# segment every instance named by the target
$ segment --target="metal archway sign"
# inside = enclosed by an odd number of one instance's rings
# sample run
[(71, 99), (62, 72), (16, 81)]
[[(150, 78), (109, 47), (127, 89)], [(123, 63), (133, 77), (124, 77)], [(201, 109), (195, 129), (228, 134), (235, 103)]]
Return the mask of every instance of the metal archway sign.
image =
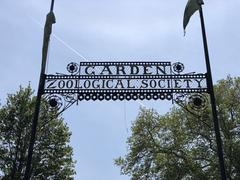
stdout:
[(200, 73), (183, 73), (184, 69), (184, 65), (179, 62), (174, 63), (161, 61), (163, 62), (141, 62), (143, 61), (135, 62), (128, 61), (126, 62), (84, 62), (76, 63), (72, 62), (67, 65), (68, 74), (57, 73), (54, 75), (50, 74), (45, 76), (45, 84), (44, 93), (52, 108), (57, 108), (60, 113), (79, 101), (114, 100), (170, 100), (178, 104), (191, 112), (198, 111), (207, 106), (207, 99), (205, 95), (208, 92), (206, 74)]
[(40, 105), (42, 95), (45, 94), (52, 108), (58, 109), (60, 113), (68, 108), (75, 103), (84, 100), (135, 100), (152, 99), (159, 100), (167, 99), (178, 104), (190, 112), (195, 114), (207, 107), (208, 101), (206, 94), (208, 92), (210, 99), (216, 140), (221, 176), (223, 180), (227, 179), (225, 169), (222, 143), (217, 113), (210, 62), (208, 50), (207, 39), (202, 9), (203, 1), (189, 1), (186, 6), (187, 12), (191, 11), (191, 5), (198, 6), (194, 11), (199, 10), (201, 25), (207, 73), (191, 73), (183, 74), (184, 67), (182, 63), (174, 63), (172, 66), (171, 62), (92, 62), (70, 63), (67, 67), (69, 74), (45, 75), (48, 46), (52, 30), (52, 26), (55, 22), (55, 17), (53, 12), (54, 4), (54, 0), (51, 0), (51, 6), (50, 11), (47, 17), (44, 29), (44, 36), (42, 56), (42, 64), (36, 101), (29, 146), (26, 168), (24, 176), (24, 180), (30, 180), (30, 175), (33, 151), (37, 128)]

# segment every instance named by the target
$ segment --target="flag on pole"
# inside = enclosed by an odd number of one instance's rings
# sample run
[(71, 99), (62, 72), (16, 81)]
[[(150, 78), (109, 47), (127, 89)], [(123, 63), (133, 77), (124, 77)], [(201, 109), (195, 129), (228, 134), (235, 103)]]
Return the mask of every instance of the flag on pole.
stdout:
[(198, 10), (199, 10), (200, 6), (205, 3), (202, 1), (204, 0), (188, 0), (187, 4), (185, 8), (183, 22), (184, 33), (186, 28), (186, 27), (189, 22), (190, 19), (193, 14)]
[(36, 100), (35, 108), (32, 123), (30, 139), (28, 148), (28, 152), (26, 166), (25, 172), (23, 180), (28, 180), (32, 179), (31, 176), (32, 171), (31, 165), (32, 167), (32, 160), (34, 148), (35, 140), (36, 142), (36, 137), (38, 122), (39, 114), (40, 110), (41, 98), (44, 92), (45, 78), (45, 73), (47, 57), (49, 43), (51, 32), (52, 34), (52, 25), (57, 22), (56, 21), (55, 16), (53, 12), (54, 2), (54, 0), (52, 0), (50, 12), (47, 14), (46, 21), (44, 28), (43, 46), (42, 49), (42, 61), (40, 77), (39, 83)]
[(48, 46), (49, 44), (50, 36), (52, 32), (52, 26), (55, 22), (56, 23), (55, 15), (54, 15), (53, 11), (51, 11), (47, 14), (46, 21), (44, 29), (43, 45), (42, 52), (42, 69), (45, 69), (47, 57)]

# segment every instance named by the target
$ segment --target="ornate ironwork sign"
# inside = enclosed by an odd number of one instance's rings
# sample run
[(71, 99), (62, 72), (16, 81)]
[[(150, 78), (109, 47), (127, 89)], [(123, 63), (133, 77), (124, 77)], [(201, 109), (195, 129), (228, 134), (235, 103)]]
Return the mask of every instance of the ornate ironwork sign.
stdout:
[(73, 62), (67, 65), (68, 74), (62, 74), (58, 73), (54, 75), (46, 75), (45, 80), (45, 88), (44, 92), (49, 100), (50, 106), (60, 108), (64, 110), (76, 102), (86, 100), (136, 100), (152, 100), (150, 99), (159, 100), (171, 100), (181, 105), (185, 104), (183, 102), (191, 103), (198, 108), (203, 105), (206, 99), (202, 94), (207, 92), (206, 74), (200, 73), (183, 73), (184, 69), (184, 65), (179, 62), (172, 64), (169, 62), (81, 62), (78, 64)]

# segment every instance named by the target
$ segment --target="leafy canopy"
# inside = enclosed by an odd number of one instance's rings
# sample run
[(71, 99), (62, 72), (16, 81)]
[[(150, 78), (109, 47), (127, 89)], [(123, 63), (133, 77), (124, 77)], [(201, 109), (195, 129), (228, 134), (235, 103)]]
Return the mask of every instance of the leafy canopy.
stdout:
[[(20, 90), (14, 94), (8, 95), (6, 104), (0, 108), (0, 175), (0, 179), (22, 179), (25, 171), (28, 145), (30, 138), (30, 133), (36, 97), (33, 96), (33, 92), (30, 87), (24, 88), (20, 87)], [(56, 112), (49, 111), (48, 103), (42, 101), (41, 107), (35, 145), (34, 149), (33, 162), (31, 172), (31, 179), (73, 179), (73, 175), (75, 174), (74, 167), (74, 162), (72, 158), (73, 151), (69, 144), (71, 134), (68, 127), (63, 121), (63, 119), (56, 116)]]
[[(208, 107), (199, 117), (191, 114), (180, 108), (173, 108), (170, 112), (163, 116), (159, 115), (156, 111), (147, 109), (141, 109), (139, 114), (132, 126), (132, 134), (128, 139), (128, 153), (123, 157), (116, 159), (115, 162), (121, 169), (121, 173), (131, 176), (131, 180), (156, 180), (160, 179), (164, 180), (191, 179), (201, 180), (210, 179), (221, 179), (219, 175), (219, 168), (216, 144), (210, 107)], [(229, 77), (225, 80), (219, 81), (215, 88), (218, 114), (221, 128), (221, 133), (224, 146), (224, 155), (228, 179), (240, 179), (240, 158), (239, 154), (240, 150), (240, 78), (233, 78)]]

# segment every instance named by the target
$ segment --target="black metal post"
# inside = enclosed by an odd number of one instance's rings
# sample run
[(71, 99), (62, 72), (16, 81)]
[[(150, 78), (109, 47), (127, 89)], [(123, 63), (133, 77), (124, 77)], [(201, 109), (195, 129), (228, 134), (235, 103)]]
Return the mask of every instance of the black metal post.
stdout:
[(52, 0), (51, 5), (50, 11), (53, 11), (54, 7), (54, 0)]
[(24, 178), (24, 180), (29, 180), (30, 178), (31, 172), (31, 168), (33, 152), (34, 144), (36, 139), (36, 135), (38, 120), (40, 108), (41, 99), (42, 93), (43, 95), (45, 77), (44, 74), (41, 73), (40, 75), (39, 86), (37, 94), (36, 102), (35, 107), (34, 115), (32, 123), (31, 134), (29, 145), (28, 152), (27, 162), (26, 167)]
[(226, 180), (226, 174), (224, 162), (223, 149), (220, 131), (219, 122), (216, 108), (216, 104), (213, 86), (213, 83), (211, 69), (210, 63), (208, 50), (207, 39), (206, 35), (204, 19), (203, 14), (202, 7), (200, 4), (199, 12), (201, 21), (201, 25), (203, 41), (205, 56), (206, 65), (207, 71), (207, 83), (208, 89), (210, 96), (212, 112), (213, 117), (214, 127), (216, 139), (218, 155), (220, 168), (222, 180)]
[(45, 78), (45, 74), (47, 57), (47, 53), (49, 44), (50, 36), (52, 29), (52, 24), (55, 23), (55, 18), (53, 13), (54, 1), (55, 0), (52, 0), (50, 12), (47, 16), (44, 31), (43, 45), (42, 52), (42, 62), (40, 75), (39, 84), (38, 88), (36, 101), (34, 114), (33, 117), (31, 131), (30, 141), (29, 143), (27, 160), (25, 173), (24, 176), (24, 180), (29, 180), (31, 176), (31, 174), (32, 168), (31, 170), (32, 163), (32, 159), (35, 141), (36, 141), (36, 136), (38, 121), (40, 108), (41, 100), (41, 96), (42, 96), (44, 92)]

